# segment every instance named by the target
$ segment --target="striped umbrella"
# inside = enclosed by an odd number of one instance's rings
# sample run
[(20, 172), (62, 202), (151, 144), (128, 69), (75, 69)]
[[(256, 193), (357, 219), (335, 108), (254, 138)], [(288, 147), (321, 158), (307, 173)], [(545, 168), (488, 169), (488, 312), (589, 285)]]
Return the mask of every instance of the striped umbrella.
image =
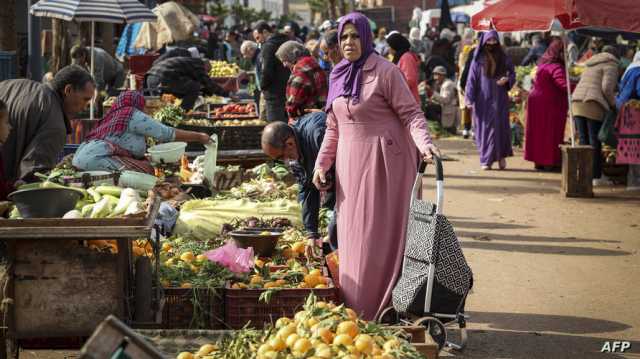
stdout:
[(56, 18), (68, 21), (89, 22), (126, 23), (130, 23), (152, 21), (156, 21), (156, 15), (144, 5), (136, 0), (42, 0), (32, 6), (30, 11), (32, 15), (40, 17), (49, 17)]
[[(67, 21), (87, 22), (91, 22), (92, 26), (91, 33), (91, 50), (90, 71), (93, 76), (94, 72), (94, 64), (95, 22), (120, 23), (153, 22), (157, 19), (156, 15), (148, 8), (137, 0), (41, 0), (30, 8), (30, 12), (33, 16), (42, 17), (48, 17), (60, 19)], [(91, 100), (90, 113), (90, 119), (93, 119), (93, 110), (94, 104)]]

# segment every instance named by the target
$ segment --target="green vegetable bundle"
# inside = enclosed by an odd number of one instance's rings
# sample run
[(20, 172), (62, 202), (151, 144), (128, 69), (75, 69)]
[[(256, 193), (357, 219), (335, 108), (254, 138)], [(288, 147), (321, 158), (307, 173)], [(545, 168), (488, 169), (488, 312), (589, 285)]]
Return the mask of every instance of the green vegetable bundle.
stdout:
[(184, 111), (181, 107), (170, 104), (162, 108), (156, 112), (153, 116), (156, 120), (162, 123), (173, 127), (177, 127), (184, 119)]

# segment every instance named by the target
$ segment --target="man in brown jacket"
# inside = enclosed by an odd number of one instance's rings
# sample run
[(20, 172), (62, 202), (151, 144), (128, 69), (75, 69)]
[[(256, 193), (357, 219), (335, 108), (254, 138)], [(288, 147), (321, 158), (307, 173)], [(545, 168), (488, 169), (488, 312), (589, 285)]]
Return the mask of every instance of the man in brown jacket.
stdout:
[(618, 80), (618, 57), (616, 49), (612, 46), (605, 46), (602, 52), (595, 55), (586, 62), (586, 69), (583, 73), (573, 95), (572, 109), (579, 134), (580, 144), (585, 145), (590, 145), (594, 148), (593, 179), (593, 186), (606, 185), (609, 181), (602, 173), (601, 143), (597, 138), (604, 119), (609, 110), (615, 110), (615, 93)]

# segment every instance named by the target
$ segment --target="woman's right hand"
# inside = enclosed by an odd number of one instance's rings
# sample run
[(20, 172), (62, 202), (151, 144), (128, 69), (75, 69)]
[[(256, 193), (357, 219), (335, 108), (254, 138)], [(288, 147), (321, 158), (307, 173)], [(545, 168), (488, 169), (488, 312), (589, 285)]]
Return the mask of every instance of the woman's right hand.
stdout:
[(330, 188), (330, 184), (326, 179), (326, 175), (323, 169), (316, 169), (314, 172), (312, 183), (316, 186), (318, 190), (322, 191), (326, 191)]

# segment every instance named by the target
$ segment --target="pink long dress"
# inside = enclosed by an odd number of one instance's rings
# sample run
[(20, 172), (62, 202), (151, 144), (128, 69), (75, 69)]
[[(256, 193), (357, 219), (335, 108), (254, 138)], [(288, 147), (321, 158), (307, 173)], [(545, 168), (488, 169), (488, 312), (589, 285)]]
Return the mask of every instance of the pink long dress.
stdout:
[(359, 104), (353, 104), (343, 97), (335, 100), (327, 119), (327, 128), (322, 146), (315, 167), (327, 170), (335, 163), (336, 167), (338, 230), (341, 293), (345, 303), (369, 320), (374, 319), (389, 303), (393, 287), (400, 273), (404, 248), (410, 194), (418, 163), (416, 144), (421, 153), (426, 153), (426, 147), (431, 141), (424, 115), (415, 100), (401, 72), (395, 65), (376, 54), (371, 54), (363, 67), (363, 85)]
[(539, 166), (559, 166), (561, 162), (559, 145), (563, 142), (568, 108), (567, 95), (567, 84), (564, 66), (558, 63), (540, 64), (537, 71), (533, 90), (528, 97), (525, 139), (525, 146), (524, 159), (533, 162)]

